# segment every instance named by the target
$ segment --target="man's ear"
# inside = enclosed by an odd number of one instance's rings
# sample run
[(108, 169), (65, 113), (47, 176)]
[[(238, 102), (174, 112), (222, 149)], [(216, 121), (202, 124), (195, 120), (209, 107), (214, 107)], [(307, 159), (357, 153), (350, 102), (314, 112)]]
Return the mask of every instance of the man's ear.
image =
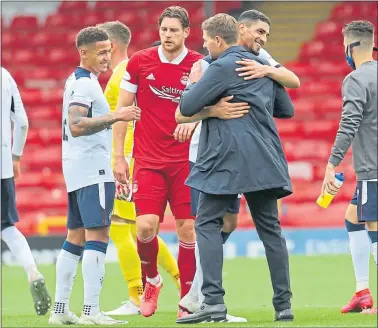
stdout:
[(82, 58), (86, 58), (87, 56), (87, 50), (82, 48), (80, 49), (79, 50), (80, 55)]
[(112, 53), (114, 53), (118, 46), (116, 42), (114, 41), (112, 41), (111, 44)]
[(244, 35), (245, 31), (245, 25), (246, 24), (242, 23), (240, 24), (239, 25), (239, 35)]
[(188, 27), (184, 29), (184, 37), (185, 39), (189, 36), (190, 32), (190, 27)]

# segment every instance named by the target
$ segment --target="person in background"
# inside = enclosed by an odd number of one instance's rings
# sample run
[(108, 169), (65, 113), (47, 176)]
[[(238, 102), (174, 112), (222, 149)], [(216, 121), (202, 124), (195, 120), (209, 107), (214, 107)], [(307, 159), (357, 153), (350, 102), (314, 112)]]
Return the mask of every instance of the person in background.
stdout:
[[(343, 81), (342, 90), (343, 105), (339, 127), (327, 166), (321, 192), (336, 193), (339, 189), (335, 184), (335, 169), (339, 166), (348, 150), (352, 145), (353, 162), (357, 180), (356, 190), (351, 203), (347, 210), (345, 223), (349, 235), (352, 260), (357, 283), (355, 296), (341, 309), (342, 313), (361, 311), (376, 313), (377, 309), (373, 309), (373, 299), (370, 292), (368, 283), (370, 248), (377, 264), (378, 224), (377, 187), (378, 183), (377, 152), (378, 146), (377, 137), (377, 61), (373, 60), (374, 40), (374, 25), (368, 21), (353, 21), (343, 27), (344, 44), (346, 59), (353, 70)], [(365, 224), (368, 231), (366, 235)], [(370, 237), (371, 244), (367, 238)]]

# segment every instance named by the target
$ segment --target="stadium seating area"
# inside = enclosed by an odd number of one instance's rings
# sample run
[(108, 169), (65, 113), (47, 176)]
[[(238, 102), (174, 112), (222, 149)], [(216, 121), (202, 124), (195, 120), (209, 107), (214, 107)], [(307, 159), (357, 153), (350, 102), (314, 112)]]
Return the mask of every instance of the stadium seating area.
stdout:
[[(23, 173), (21, 181), (17, 183), (17, 202), (21, 218), (20, 229), (27, 234), (36, 232), (39, 220), (47, 216), (65, 215), (67, 203), (61, 168), (61, 106), (63, 81), (78, 63), (78, 58), (74, 43), (77, 32), (81, 27), (117, 19), (127, 24), (133, 32), (130, 54), (149, 45), (158, 38), (157, 21), (162, 9), (177, 2), (102, 2), (70, 1), (59, 4), (57, 12), (49, 14), (45, 21), (41, 21), (35, 16), (14, 16), (9, 26), (2, 26), (2, 65), (9, 70), (18, 83), (30, 122), (30, 130), (23, 160)], [(349, 3), (336, 3), (329, 18), (318, 23), (314, 37), (303, 45), (296, 61), (287, 64), (301, 79), (301, 88), (289, 91), (295, 104), (296, 114), (292, 121), (277, 121), (293, 179), (294, 194), (286, 199), (283, 205), (282, 220), (283, 226), (336, 226), (342, 224), (345, 209), (354, 189), (354, 174), (349, 153), (341, 168), (346, 174), (347, 182), (335, 199), (335, 203), (326, 211), (316, 206), (315, 201), (319, 193), (325, 165), (337, 130), (341, 106), (340, 88), (343, 78), (352, 70), (346, 65), (340, 30), (345, 22), (363, 18), (375, 22), (377, 17), (377, 2)], [(202, 46), (202, 35), (200, 24), (204, 19), (204, 2), (184, 2), (183, 6), (189, 11), (193, 28), (187, 44), (190, 48), (199, 50)], [(241, 1), (216, 1), (216, 12), (226, 12), (241, 6)], [(240, 225), (251, 226), (249, 217), (241, 215)], [(100, 80), (104, 86), (110, 75), (106, 74)], [(167, 224), (161, 228), (169, 228), (173, 220), (166, 220)], [(242, 215), (249, 211), (243, 202)]]

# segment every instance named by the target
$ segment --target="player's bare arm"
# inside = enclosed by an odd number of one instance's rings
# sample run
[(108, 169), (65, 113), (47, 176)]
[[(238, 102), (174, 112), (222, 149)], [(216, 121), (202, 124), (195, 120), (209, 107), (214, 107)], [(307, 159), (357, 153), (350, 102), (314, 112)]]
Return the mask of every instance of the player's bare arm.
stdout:
[(244, 66), (236, 69), (236, 71), (240, 72), (239, 76), (244, 77), (245, 80), (250, 80), (256, 78), (268, 77), (285, 87), (290, 88), (298, 88), (300, 85), (300, 81), (298, 77), (291, 71), (284, 67), (276, 67), (268, 65), (263, 65), (254, 61), (250, 59), (245, 59), (236, 63)]
[(245, 102), (232, 103), (230, 102), (234, 96), (229, 96), (221, 99), (218, 103), (213, 106), (206, 107), (198, 113), (190, 117), (186, 117), (181, 114), (179, 106), (176, 111), (176, 122), (180, 123), (197, 122), (211, 117), (225, 120), (229, 119), (233, 119), (242, 117), (248, 113), (250, 108), (249, 104)]
[[(117, 122), (113, 127), (113, 139), (114, 151), (113, 155), (114, 159), (114, 165), (113, 172), (116, 179), (118, 181), (121, 183), (126, 184), (129, 178), (129, 168), (124, 156), (124, 145), (125, 139), (127, 132), (127, 122)], [(133, 104), (135, 100), (135, 94), (127, 91), (121, 88), (115, 113), (119, 112), (124, 108)]]
[(126, 122), (140, 119), (140, 109), (135, 106), (126, 107), (119, 111), (114, 113), (109, 113), (108, 115), (100, 117), (88, 117), (89, 110), (85, 107), (74, 105), (69, 108), (69, 126), (71, 133), (73, 137), (88, 136), (94, 134), (103, 130), (107, 128), (111, 125), (118, 121), (124, 121)]

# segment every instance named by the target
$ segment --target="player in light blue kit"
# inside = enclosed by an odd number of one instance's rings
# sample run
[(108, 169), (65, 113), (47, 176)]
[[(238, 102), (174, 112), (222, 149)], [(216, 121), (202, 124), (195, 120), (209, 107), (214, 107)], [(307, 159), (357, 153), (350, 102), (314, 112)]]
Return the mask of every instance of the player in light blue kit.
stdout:
[[(68, 233), (62, 249), (58, 257), (56, 267), (56, 288), (54, 309), (49, 320), (49, 324), (89, 324), (104, 325), (123, 324), (128, 322), (113, 319), (101, 312), (99, 306), (99, 299), (105, 272), (105, 259), (109, 238), (109, 232), (110, 218), (113, 208), (115, 189), (114, 179), (111, 166), (111, 144), (112, 134), (111, 125), (118, 121), (131, 121), (140, 119), (140, 109), (134, 106), (125, 107), (115, 113), (111, 112), (98, 80), (98, 76), (109, 69), (112, 49), (108, 34), (104, 30), (94, 27), (89, 27), (80, 31), (77, 36), (76, 45), (81, 58), (80, 66), (68, 78), (65, 85), (63, 101), (62, 134), (62, 152), (63, 172), (68, 194), (68, 219), (67, 223)], [(69, 299), (76, 273), (78, 262), (83, 252), (82, 269), (84, 284), (84, 305), (80, 320), (74, 313), (69, 310)]]

